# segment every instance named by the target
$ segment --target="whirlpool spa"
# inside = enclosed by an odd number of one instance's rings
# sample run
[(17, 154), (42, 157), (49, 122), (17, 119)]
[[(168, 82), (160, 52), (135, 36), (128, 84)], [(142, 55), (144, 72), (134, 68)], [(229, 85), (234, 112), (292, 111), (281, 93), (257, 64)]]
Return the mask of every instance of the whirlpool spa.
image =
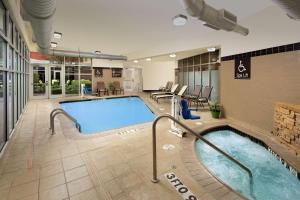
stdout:
[(238, 193), (242, 196), (252, 200), (293, 200), (300, 199), (300, 184), (299, 173), (289, 165), (269, 148), (265, 143), (253, 137), (227, 126), (225, 127), (219, 127), (203, 133), (203, 137), (221, 149), (248, 168), (252, 174), (253, 180), (251, 181), (248, 173), (235, 163), (216, 151), (200, 140), (196, 140), (196, 152), (198, 157), (202, 163), (212, 175)]

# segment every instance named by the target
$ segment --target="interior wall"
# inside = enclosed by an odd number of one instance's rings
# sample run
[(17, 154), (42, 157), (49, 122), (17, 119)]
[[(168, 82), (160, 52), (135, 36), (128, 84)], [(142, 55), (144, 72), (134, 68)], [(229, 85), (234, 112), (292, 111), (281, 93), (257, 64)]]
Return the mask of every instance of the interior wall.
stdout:
[(143, 90), (156, 90), (160, 88), (161, 86), (165, 86), (168, 81), (175, 81), (175, 68), (177, 68), (177, 61), (158, 61), (154, 62), (150, 61), (152, 62), (140, 64), (142, 68), (143, 84)]
[(226, 61), (222, 61), (220, 69), (220, 86), (221, 104), (223, 105), (226, 117), (240, 121), (262, 130), (270, 132), (272, 130), (274, 106), (277, 101), (296, 104), (300, 104), (300, 51), (292, 51), (283, 53), (254, 57), (251, 58), (251, 80), (240, 80), (234, 79), (234, 60)]
[(97, 59), (93, 59), (92, 63), (93, 67), (100, 67), (115, 68), (121, 68), (125, 67), (123, 65), (123, 61), (115, 60), (98, 59)]
[(95, 74), (95, 69), (93, 69), (92, 82), (93, 92), (95, 92), (97, 88), (97, 83), (98, 81), (102, 81), (104, 82), (107, 89), (108, 89), (110, 83), (112, 83), (114, 81), (119, 81), (122, 87), (123, 87), (123, 71), (122, 73), (122, 77), (118, 78), (112, 77), (112, 70), (110, 69), (103, 69), (103, 76), (101, 77), (96, 77)]

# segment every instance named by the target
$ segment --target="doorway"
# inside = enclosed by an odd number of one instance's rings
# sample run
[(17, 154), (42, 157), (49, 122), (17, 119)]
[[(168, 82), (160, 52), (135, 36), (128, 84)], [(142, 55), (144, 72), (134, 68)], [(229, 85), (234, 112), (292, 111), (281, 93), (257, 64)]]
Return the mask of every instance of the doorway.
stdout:
[(124, 88), (125, 92), (141, 92), (143, 87), (142, 82), (143, 84), (142, 75), (142, 69), (140, 68), (125, 68), (124, 71)]
[(33, 65), (31, 68), (30, 78), (31, 84), (30, 89), (31, 99), (41, 99), (56, 98), (61, 97), (64, 93), (64, 84), (63, 67), (60, 65)]

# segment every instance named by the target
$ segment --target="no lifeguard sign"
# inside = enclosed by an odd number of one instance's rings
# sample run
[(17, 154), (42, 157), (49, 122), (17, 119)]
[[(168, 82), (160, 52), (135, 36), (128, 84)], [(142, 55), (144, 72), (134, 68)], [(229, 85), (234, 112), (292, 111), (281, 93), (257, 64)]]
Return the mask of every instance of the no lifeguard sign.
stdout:
[(236, 58), (235, 61), (235, 79), (250, 79), (251, 73), (251, 57), (245, 57), (243, 58)]
[(173, 173), (166, 173), (164, 175), (168, 181), (176, 190), (181, 196), (184, 200), (198, 200), (198, 198), (190, 191), (188, 187), (184, 185), (178, 177)]

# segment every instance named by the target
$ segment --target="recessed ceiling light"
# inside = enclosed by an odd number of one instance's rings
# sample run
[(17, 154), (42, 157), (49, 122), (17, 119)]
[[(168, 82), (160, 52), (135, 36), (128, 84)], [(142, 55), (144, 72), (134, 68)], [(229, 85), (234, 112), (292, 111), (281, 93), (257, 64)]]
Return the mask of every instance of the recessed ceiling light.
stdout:
[(180, 14), (178, 15), (177, 15), (174, 17), (173, 17), (172, 21), (173, 19), (173, 25), (178, 26), (182, 26), (186, 24), (188, 18), (184, 15)]
[(176, 57), (176, 54), (172, 53), (174, 54), (170, 54), (169, 57), (174, 58)]
[(132, 61), (135, 63), (136, 63), (140, 62), (137, 60)]
[(207, 48), (207, 51), (210, 52), (215, 52), (216, 48), (214, 47), (210, 47), (212, 48)]
[(153, 59), (150, 58), (146, 58), (146, 61), (151, 61)]
[(56, 48), (57, 47), (57, 43), (55, 42), (51, 42), (50, 44), (51, 48)]
[(62, 35), (62, 33), (58, 32), (54, 32), (53, 37), (56, 39), (61, 39)]
[(97, 51), (99, 50), (95, 51), (96, 54), (101, 54), (101, 51)]

